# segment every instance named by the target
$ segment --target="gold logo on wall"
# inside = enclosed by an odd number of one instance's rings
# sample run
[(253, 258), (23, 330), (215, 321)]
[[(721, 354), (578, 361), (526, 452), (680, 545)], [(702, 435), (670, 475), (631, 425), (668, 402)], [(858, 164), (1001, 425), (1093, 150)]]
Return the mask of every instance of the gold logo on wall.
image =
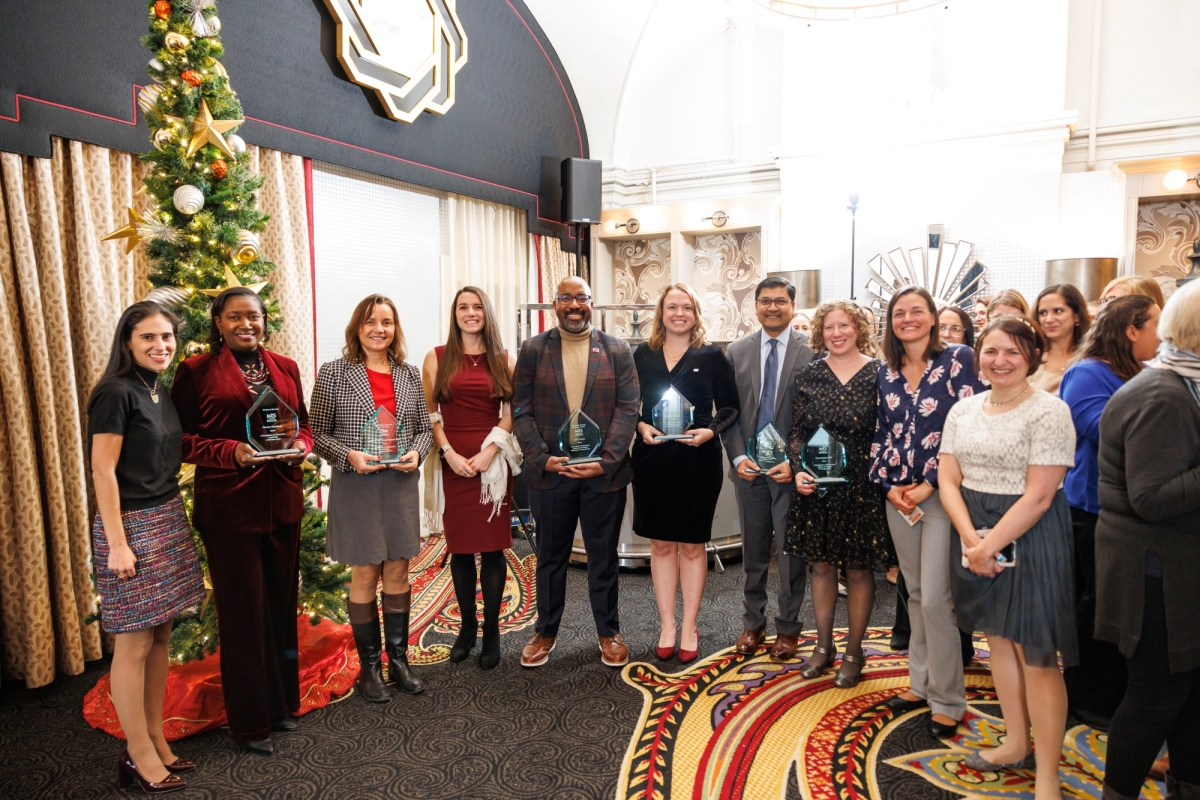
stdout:
[(445, 114), (455, 102), (455, 75), (467, 61), (467, 38), (455, 10), (455, 0), (324, 0), (337, 23), (337, 50), (339, 61), (353, 82), (375, 91), (392, 119), (410, 123), (423, 111)]

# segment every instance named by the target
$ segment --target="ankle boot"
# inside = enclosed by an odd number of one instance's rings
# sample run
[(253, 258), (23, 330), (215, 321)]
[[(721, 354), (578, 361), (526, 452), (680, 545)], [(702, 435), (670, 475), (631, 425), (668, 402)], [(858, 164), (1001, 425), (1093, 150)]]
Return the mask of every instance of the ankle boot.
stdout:
[[(364, 698), (373, 703), (389, 702), (390, 696), (383, 681), (381, 664), (382, 650), (378, 612), (374, 603), (352, 603), (348, 603), (352, 623), (351, 626), (360, 660), (360, 675), (357, 685)], [(371, 621), (360, 621), (369, 617)]]
[(485, 616), (483, 627), (482, 647), (479, 659), (481, 670), (491, 670), (497, 666), (501, 658), (499, 636), (498, 611), (490, 613), (485, 605)]
[(1167, 800), (1200, 800), (1200, 785), (1182, 782), (1177, 780), (1169, 771), (1165, 774), (1165, 779), (1167, 792), (1166, 796)]
[[(458, 663), (468, 658), (476, 642), (478, 625), (473, 605), (470, 609), (463, 609), (463, 617), (461, 622), (460, 631), (451, 649), (449, 659), (452, 663)], [(485, 625), (485, 647), (486, 645), (486, 623)], [(469, 610), (470, 616), (466, 616)], [(460, 601), (460, 609), (462, 606)]]
[(411, 594), (411, 590), (404, 594), (383, 594), (383, 618), (385, 641), (389, 662), (389, 678), (403, 691), (409, 694), (418, 694), (424, 690), (424, 684), (412, 671), (408, 662), (407, 651), (409, 636), (409, 626)]

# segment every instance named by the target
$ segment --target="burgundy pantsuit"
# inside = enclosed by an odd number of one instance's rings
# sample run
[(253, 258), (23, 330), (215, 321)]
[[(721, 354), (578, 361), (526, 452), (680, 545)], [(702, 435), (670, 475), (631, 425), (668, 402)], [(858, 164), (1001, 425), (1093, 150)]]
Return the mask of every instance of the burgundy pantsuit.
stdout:
[[(188, 359), (179, 366), (171, 392), (183, 429), (183, 461), (196, 465), (192, 522), (205, 543), (218, 617), (223, 694), (232, 738), (239, 741), (265, 738), (274, 722), (299, 709), (298, 649), (296, 629), (300, 522), (304, 512), (301, 468), (270, 460), (254, 468), (239, 468), (233, 456), (238, 444), (246, 441), (245, 416), (254, 399), (228, 347)], [(275, 393), (301, 416), (301, 430), (295, 445), (310, 453), (313, 443), (296, 363), (265, 349), (262, 354)]]

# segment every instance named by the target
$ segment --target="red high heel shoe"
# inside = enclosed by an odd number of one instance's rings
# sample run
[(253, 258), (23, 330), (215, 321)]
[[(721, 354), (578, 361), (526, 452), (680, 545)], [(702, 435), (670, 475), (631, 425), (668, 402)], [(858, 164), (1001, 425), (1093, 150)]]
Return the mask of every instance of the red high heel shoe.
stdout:
[(654, 651), (657, 658), (661, 660), (670, 660), (675, 654), (676, 648), (673, 640), (670, 646), (655, 646)]
[(171, 773), (184, 773), (196, 769), (197, 765), (195, 763), (178, 756), (171, 764), (163, 764)]
[(182, 790), (187, 787), (187, 783), (177, 775), (169, 772), (168, 776), (161, 782), (153, 782), (146, 779), (141, 775), (127, 750), (121, 753), (117, 763), (118, 771), (118, 785), (121, 790), (127, 790), (132, 783), (136, 782), (145, 794), (160, 793)]
[(699, 640), (698, 630), (694, 632), (697, 638), (697, 650), (686, 650), (681, 647), (678, 652), (678, 656), (680, 663), (685, 664), (695, 661), (699, 654)]

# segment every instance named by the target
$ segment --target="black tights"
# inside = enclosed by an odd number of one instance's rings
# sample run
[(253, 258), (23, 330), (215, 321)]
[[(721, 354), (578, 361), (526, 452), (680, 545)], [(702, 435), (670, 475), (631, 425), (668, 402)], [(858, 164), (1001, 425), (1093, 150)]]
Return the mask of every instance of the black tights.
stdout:
[[(482, 553), (478, 579), (481, 587), (484, 601), (484, 624), (497, 623), (507, 574), (507, 565), (503, 549)], [(471, 626), (476, 619), (476, 570), (474, 554), (452, 554), (450, 564), (456, 597), (460, 606), (464, 626)]]
[[(848, 607), (849, 627), (846, 654), (857, 656), (862, 654), (861, 643), (868, 625), (874, 604), (875, 588), (874, 570), (847, 569), (848, 587)], [(818, 645), (832, 652), (834, 615), (838, 596), (838, 571), (835, 565), (817, 562), (812, 565), (812, 586), (811, 590), (818, 633)]]
[(1109, 733), (1105, 784), (1122, 796), (1137, 797), (1149, 770), (1165, 739), (1171, 759), (1171, 775), (1181, 783), (1200, 784), (1200, 728), (1196, 725), (1200, 716), (1200, 668), (1181, 673), (1170, 673), (1168, 661), (1168, 641), (1162, 579), (1146, 576), (1142, 634), (1134, 655), (1128, 662), (1128, 682), (1124, 697), (1113, 718)]

